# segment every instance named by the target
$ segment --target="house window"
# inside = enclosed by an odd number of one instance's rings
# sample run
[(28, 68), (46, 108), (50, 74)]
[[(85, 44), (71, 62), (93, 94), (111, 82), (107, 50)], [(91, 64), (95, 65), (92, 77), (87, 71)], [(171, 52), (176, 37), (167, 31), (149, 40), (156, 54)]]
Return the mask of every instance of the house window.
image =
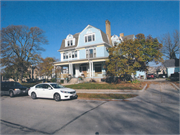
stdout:
[(73, 51), (72, 54), (72, 58), (77, 58), (77, 51)]
[(66, 59), (68, 59), (68, 53), (66, 53)]
[(119, 44), (116, 42), (114, 42), (114, 46), (117, 46)]
[(75, 51), (75, 58), (77, 58), (77, 51)]
[(73, 40), (68, 40), (67, 42), (67, 46), (72, 46), (73, 44)]
[(89, 58), (93, 58), (93, 49), (89, 49)]
[(74, 52), (72, 52), (72, 58), (74, 58)]
[(95, 34), (90, 34), (92, 35), (86, 35), (85, 38), (85, 43), (88, 42), (95, 41)]
[(96, 56), (96, 48), (89, 48), (91, 49), (86, 49), (86, 58), (95, 58)]
[(63, 59), (66, 59), (66, 55), (67, 54), (63, 53)]
[(69, 58), (71, 58), (71, 52), (69, 52)]
[(102, 68), (101, 64), (95, 64), (95, 72), (102, 72)]

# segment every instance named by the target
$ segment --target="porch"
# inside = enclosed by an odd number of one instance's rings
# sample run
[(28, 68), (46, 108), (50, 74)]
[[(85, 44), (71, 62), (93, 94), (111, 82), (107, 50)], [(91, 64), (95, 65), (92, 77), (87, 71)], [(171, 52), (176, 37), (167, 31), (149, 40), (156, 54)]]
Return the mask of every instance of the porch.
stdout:
[(64, 75), (66, 74), (70, 74), (73, 78), (78, 78), (80, 76), (84, 76), (86, 78), (102, 78), (106, 76), (106, 74), (105, 67), (104, 69), (106, 59), (102, 58), (104, 59), (101, 58), (101, 59), (81, 60), (72, 61), (56, 62), (54, 65), (55, 70), (58, 66), (61, 70), (61, 74), (60, 78), (63, 79), (64, 79)]

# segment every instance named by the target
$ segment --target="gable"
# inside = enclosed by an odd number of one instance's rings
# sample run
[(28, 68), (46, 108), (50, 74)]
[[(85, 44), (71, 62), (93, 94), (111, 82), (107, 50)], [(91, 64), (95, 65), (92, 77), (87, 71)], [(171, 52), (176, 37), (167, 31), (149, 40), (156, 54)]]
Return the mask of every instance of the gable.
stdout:
[(79, 34), (79, 39), (77, 48), (78, 47), (84, 47), (92, 45), (100, 44), (105, 43), (109, 44), (109, 42), (107, 36), (104, 32), (97, 28), (93, 26), (89, 25)]
[[(58, 51), (68, 49), (72, 49), (76, 47), (77, 47), (78, 41), (79, 33), (77, 33), (73, 35), (70, 34), (68, 35), (67, 36), (65, 40), (64, 38), (61, 44), (60, 50)], [(66, 46), (66, 45), (65, 41), (68, 39), (74, 39), (74, 45), (72, 46)]]

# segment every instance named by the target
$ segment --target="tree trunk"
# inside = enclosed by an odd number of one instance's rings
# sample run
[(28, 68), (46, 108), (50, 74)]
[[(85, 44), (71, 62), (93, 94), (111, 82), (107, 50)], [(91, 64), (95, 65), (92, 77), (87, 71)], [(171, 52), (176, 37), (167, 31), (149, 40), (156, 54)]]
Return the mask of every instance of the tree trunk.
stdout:
[(19, 83), (22, 83), (23, 75), (23, 71), (20, 72)]

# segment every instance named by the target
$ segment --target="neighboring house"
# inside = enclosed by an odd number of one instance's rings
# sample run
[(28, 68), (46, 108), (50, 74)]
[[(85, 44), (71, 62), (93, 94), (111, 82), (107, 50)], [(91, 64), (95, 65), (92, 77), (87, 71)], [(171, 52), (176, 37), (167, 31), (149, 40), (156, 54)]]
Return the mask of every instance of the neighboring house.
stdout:
[(125, 36), (122, 32), (119, 37), (116, 35), (111, 36), (111, 28), (110, 23), (107, 19), (106, 22), (106, 33), (105, 33), (101, 30), (93, 26), (89, 25), (80, 32), (73, 35), (69, 34), (65, 39), (63, 39), (60, 49), (58, 51), (60, 52), (61, 58), (60, 62), (56, 62), (55, 61), (54, 66), (61, 66), (63, 70), (64, 69), (68, 69), (68, 73), (72, 75), (73, 77), (77, 77), (83, 75), (87, 78), (93, 78), (99, 80), (107, 75), (104, 67), (105, 63), (105, 62), (108, 58), (109, 54), (108, 52), (108, 48), (115, 46), (119, 43), (123, 42), (123, 40), (130, 39), (135, 39), (134, 35)]
[(177, 72), (180, 72), (179, 67), (180, 69), (179, 64), (179, 59), (169, 59), (171, 60), (167, 60), (162, 64), (166, 67), (167, 77), (170, 77), (172, 73), (173, 74)]
[(139, 79), (146, 79), (146, 72), (144, 71), (136, 71), (136, 73), (135, 77)]

